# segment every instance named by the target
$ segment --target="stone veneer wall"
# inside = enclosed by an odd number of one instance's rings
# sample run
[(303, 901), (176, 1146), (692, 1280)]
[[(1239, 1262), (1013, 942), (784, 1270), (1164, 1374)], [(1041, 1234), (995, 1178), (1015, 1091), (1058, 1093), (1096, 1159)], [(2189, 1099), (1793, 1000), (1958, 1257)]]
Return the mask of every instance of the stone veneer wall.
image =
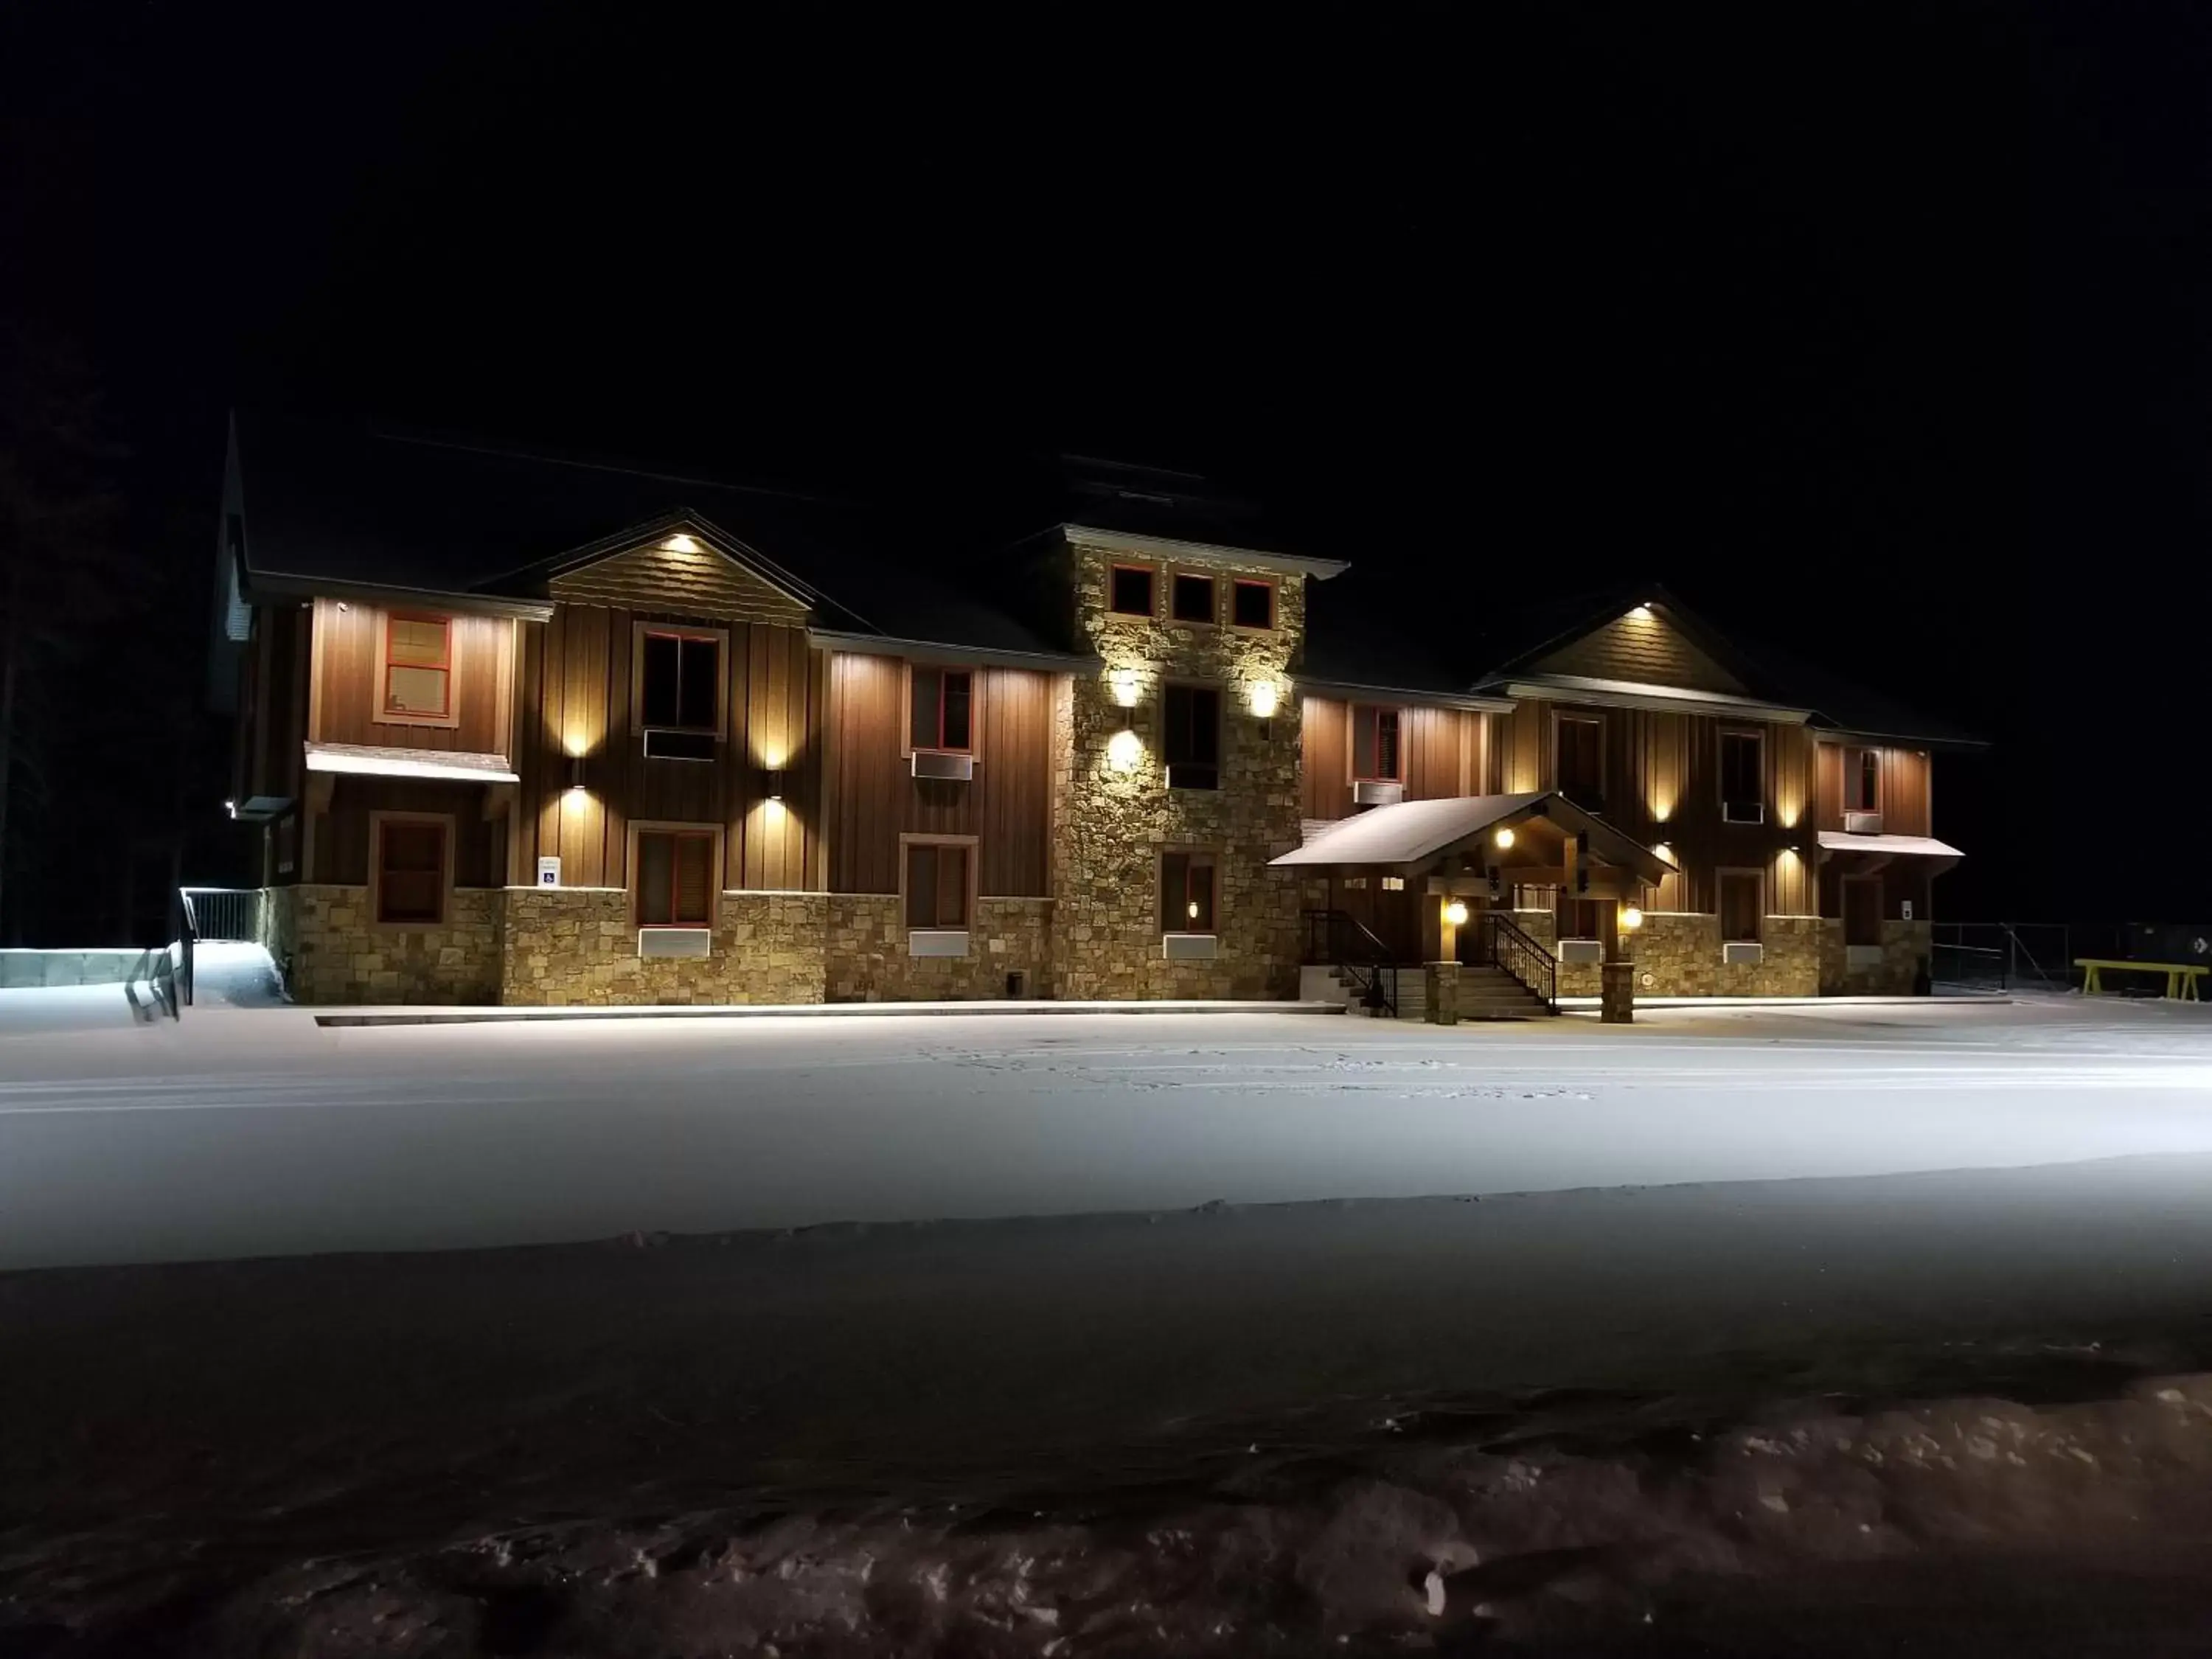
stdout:
[(969, 955), (964, 957), (915, 957), (908, 955), (907, 933), (896, 895), (829, 895), (826, 997), (831, 1001), (1004, 1000), (1008, 973), (1020, 971), (1026, 975), (1025, 997), (1040, 998), (1051, 995), (1050, 925), (1053, 901), (1045, 898), (981, 897), (976, 900)]
[[(1626, 953), (1637, 965), (1634, 984), (1638, 996), (1787, 996), (1819, 994), (1823, 988), (1823, 923), (1814, 917), (1770, 916), (1764, 920), (1762, 961), (1756, 964), (1731, 964), (1723, 962), (1718, 915), (1691, 913), (1647, 913), (1644, 926), (1626, 939)], [(1560, 964), (1559, 995), (1597, 997), (1601, 988), (1600, 964)], [(1557, 951), (1554, 914), (1547, 910), (1516, 910), (1513, 921), (1546, 948)]]
[[(1277, 582), (1277, 628), (1263, 634), (1114, 615), (1107, 608), (1107, 575), (1117, 556), (1079, 544), (1073, 548), (1077, 629), (1106, 665), (1097, 676), (1078, 675), (1054, 711), (1052, 980), (1056, 995), (1070, 998), (1252, 998), (1294, 995), (1299, 957), (1297, 880), (1293, 871), (1269, 869), (1268, 860), (1299, 844), (1300, 702), (1289, 683), (1289, 664), (1305, 623), (1303, 579), (1253, 568), (1210, 566), (1226, 607), (1228, 579), (1239, 573)], [(1158, 890), (1159, 854), (1182, 848), (1210, 850), (1218, 860), (1217, 957), (1211, 962), (1171, 963), (1163, 960)], [(1223, 698), (1222, 763), (1218, 790), (1169, 790), (1161, 746), (1164, 684), (1176, 679), (1218, 686)], [(1133, 673), (1139, 691), (1133, 721), (1144, 749), (1133, 769), (1116, 770), (1106, 750), (1125, 720), (1112, 684), (1117, 672)], [(1275, 713), (1264, 723), (1249, 711), (1249, 687), (1271, 682), (1279, 697)], [(1158, 589), (1164, 615), (1170, 575), (1163, 571)]]
[(497, 1000), (514, 1005), (573, 1006), (816, 1003), (824, 1000), (824, 945), (830, 896), (818, 893), (725, 892), (719, 897), (711, 953), (704, 958), (639, 958), (628, 894), (621, 890), (517, 888), (507, 890)]
[(1820, 989), (1824, 994), (1912, 994), (1932, 956), (1932, 925), (1927, 921), (1885, 919), (1881, 924), (1882, 959), (1877, 964), (1855, 969), (1849, 966), (1842, 920), (1827, 918), (1821, 923), (1820, 955)]
[(447, 922), (433, 928), (384, 925), (373, 921), (366, 886), (303, 884), (265, 890), (262, 932), (295, 999), (307, 1004), (489, 1003), (496, 1000), (500, 984), (500, 919), (504, 895), (497, 890), (458, 889), (451, 894)]

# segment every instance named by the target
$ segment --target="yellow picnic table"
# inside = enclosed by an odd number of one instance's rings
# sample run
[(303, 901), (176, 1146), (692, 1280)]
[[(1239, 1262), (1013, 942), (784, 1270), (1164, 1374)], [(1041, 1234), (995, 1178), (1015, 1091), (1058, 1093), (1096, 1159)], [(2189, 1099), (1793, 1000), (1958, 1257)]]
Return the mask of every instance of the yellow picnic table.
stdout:
[(2167, 981), (2165, 994), (2169, 999), (2199, 1000), (2197, 981), (2211, 970), (2207, 965), (2159, 963), (2117, 959), (2075, 958), (2074, 965), (2085, 970), (2084, 994), (2097, 994), (2102, 991), (2100, 970), (2108, 969), (2166, 973)]

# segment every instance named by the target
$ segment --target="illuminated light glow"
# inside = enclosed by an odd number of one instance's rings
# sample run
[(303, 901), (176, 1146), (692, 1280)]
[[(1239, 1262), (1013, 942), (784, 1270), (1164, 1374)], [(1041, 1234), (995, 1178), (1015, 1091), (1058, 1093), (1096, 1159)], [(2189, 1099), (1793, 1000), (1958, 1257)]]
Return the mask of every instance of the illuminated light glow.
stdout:
[(687, 533), (679, 532), (666, 538), (660, 545), (664, 550), (684, 553), (697, 552), (699, 545), (696, 539)]
[(1278, 710), (1279, 692), (1277, 683), (1271, 679), (1252, 682), (1248, 693), (1249, 706), (1254, 716), (1261, 720), (1271, 719)]
[(1200, 907), (1197, 901), (1190, 901), (1186, 907), (1188, 917), (1194, 921), (1199, 918)]
[(1510, 850), (1515, 843), (1515, 833), (1510, 827), (1501, 827), (1496, 831), (1493, 838), (1495, 845), (1502, 850)]
[(1114, 733), (1107, 746), (1107, 759), (1116, 769), (1126, 772), (1134, 769), (1143, 754), (1143, 741), (1133, 730), (1125, 728)]
[(225, 799), (224, 805), (227, 815), (230, 817), (234, 819), (237, 816), (236, 805), (234, 799)]
[(1633, 905), (1623, 908), (1620, 914), (1619, 920), (1620, 927), (1630, 931), (1637, 930), (1642, 926), (1644, 919), (1644, 911)]
[(1139, 676), (1134, 669), (1120, 669), (1113, 672), (1109, 678), (1116, 705), (1125, 708), (1133, 708), (1137, 705), (1139, 696)]
[(1648, 621), (1652, 619), (1653, 613), (1647, 604), (1638, 604), (1631, 609), (1626, 614), (1629, 618), (1639, 621)]
[(1467, 921), (1469, 915), (1468, 908), (1463, 901), (1453, 898), (1446, 903), (1443, 912), (1443, 919), (1453, 927), (1463, 926)]
[(1654, 805), (1653, 815), (1656, 822), (1663, 823), (1668, 821), (1671, 814), (1672, 802)]

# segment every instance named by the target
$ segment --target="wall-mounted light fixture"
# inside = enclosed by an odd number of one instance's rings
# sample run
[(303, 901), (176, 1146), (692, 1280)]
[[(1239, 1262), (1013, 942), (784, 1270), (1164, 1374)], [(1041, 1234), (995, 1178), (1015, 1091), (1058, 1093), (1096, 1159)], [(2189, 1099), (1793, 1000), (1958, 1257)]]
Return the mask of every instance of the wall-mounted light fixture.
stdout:
[(679, 532), (666, 538), (660, 545), (664, 550), (684, 553), (698, 551), (698, 544), (694, 538), (687, 533)]
[(1249, 706), (1253, 715), (1263, 721), (1271, 720), (1278, 711), (1280, 692), (1277, 682), (1270, 678), (1250, 682), (1247, 693)]
[(1619, 915), (1620, 926), (1624, 929), (1632, 932), (1641, 927), (1644, 919), (1643, 910), (1633, 905), (1623, 907)]
[(585, 757), (579, 753), (569, 757), (568, 790), (571, 792), (583, 792), (586, 787), (585, 774)]
[(1647, 621), (1652, 618), (1653, 614), (1648, 604), (1638, 603), (1626, 613), (1629, 618), (1642, 621)]
[(1135, 768), (1143, 752), (1143, 741), (1133, 727), (1126, 726), (1114, 733), (1107, 746), (1107, 757), (1109, 763), (1115, 769), (1124, 772), (1131, 771)]
[(1455, 927), (1465, 925), (1469, 916), (1468, 908), (1463, 901), (1455, 898), (1449, 901), (1443, 908), (1443, 914), (1444, 921)]
[(785, 771), (780, 768), (770, 768), (764, 770), (764, 784), (766, 798), (772, 801), (781, 801), (783, 797), (785, 784)]
[(1499, 828), (1495, 833), (1493, 838), (1495, 845), (1501, 850), (1510, 850), (1515, 843), (1515, 833), (1510, 826)]
[(1125, 708), (1132, 708), (1138, 703), (1139, 685), (1137, 672), (1133, 669), (1125, 668), (1114, 671), (1109, 676), (1109, 684), (1115, 704)]

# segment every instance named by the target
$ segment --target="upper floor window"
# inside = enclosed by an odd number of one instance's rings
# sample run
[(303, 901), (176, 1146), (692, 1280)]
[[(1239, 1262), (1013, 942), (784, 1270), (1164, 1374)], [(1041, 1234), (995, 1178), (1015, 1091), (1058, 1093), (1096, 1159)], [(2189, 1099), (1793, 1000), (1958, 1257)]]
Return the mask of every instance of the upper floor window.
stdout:
[(973, 704), (973, 676), (969, 671), (916, 665), (911, 669), (909, 746), (915, 750), (966, 752), (972, 750)]
[(908, 927), (960, 929), (969, 926), (970, 847), (965, 843), (908, 842), (906, 850), (905, 889), (906, 924)]
[(1762, 734), (1755, 732), (1723, 732), (1719, 736), (1720, 782), (1724, 819), (1732, 820), (1751, 817), (1750, 809), (1763, 807), (1765, 794)]
[(1114, 613), (1152, 617), (1156, 614), (1156, 570), (1146, 566), (1115, 565), (1109, 574), (1109, 607)]
[(714, 894), (714, 836), (712, 831), (641, 830), (637, 832), (634, 909), (639, 927), (710, 927)]
[(1881, 751), (1872, 748), (1847, 748), (1844, 752), (1844, 809), (1855, 811), (1875, 811), (1881, 810)]
[(1254, 579), (1238, 578), (1232, 583), (1231, 620), (1235, 627), (1258, 629), (1272, 629), (1275, 624), (1275, 586), (1273, 582)]
[(425, 616), (393, 614), (386, 617), (380, 710), (386, 719), (433, 722), (448, 721), (453, 714), (452, 620)]
[(1594, 811), (1601, 809), (1603, 799), (1602, 777), (1603, 726), (1599, 716), (1562, 714), (1557, 718), (1555, 788), (1577, 804)]
[(1353, 705), (1353, 769), (1356, 781), (1403, 781), (1401, 745), (1401, 711), (1395, 708)]
[(713, 635), (670, 630), (647, 629), (641, 641), (641, 665), (640, 702), (642, 725), (649, 727), (713, 733), (719, 731), (720, 638)]
[(1221, 696), (1218, 688), (1170, 684), (1164, 690), (1163, 747), (1170, 788), (1216, 789), (1219, 783)]
[(1213, 933), (1216, 930), (1217, 867), (1212, 854), (1201, 852), (1167, 852), (1161, 856), (1161, 926), (1164, 933)]
[(1171, 617), (1178, 622), (1212, 624), (1216, 620), (1216, 583), (1211, 576), (1178, 572), (1171, 580)]

